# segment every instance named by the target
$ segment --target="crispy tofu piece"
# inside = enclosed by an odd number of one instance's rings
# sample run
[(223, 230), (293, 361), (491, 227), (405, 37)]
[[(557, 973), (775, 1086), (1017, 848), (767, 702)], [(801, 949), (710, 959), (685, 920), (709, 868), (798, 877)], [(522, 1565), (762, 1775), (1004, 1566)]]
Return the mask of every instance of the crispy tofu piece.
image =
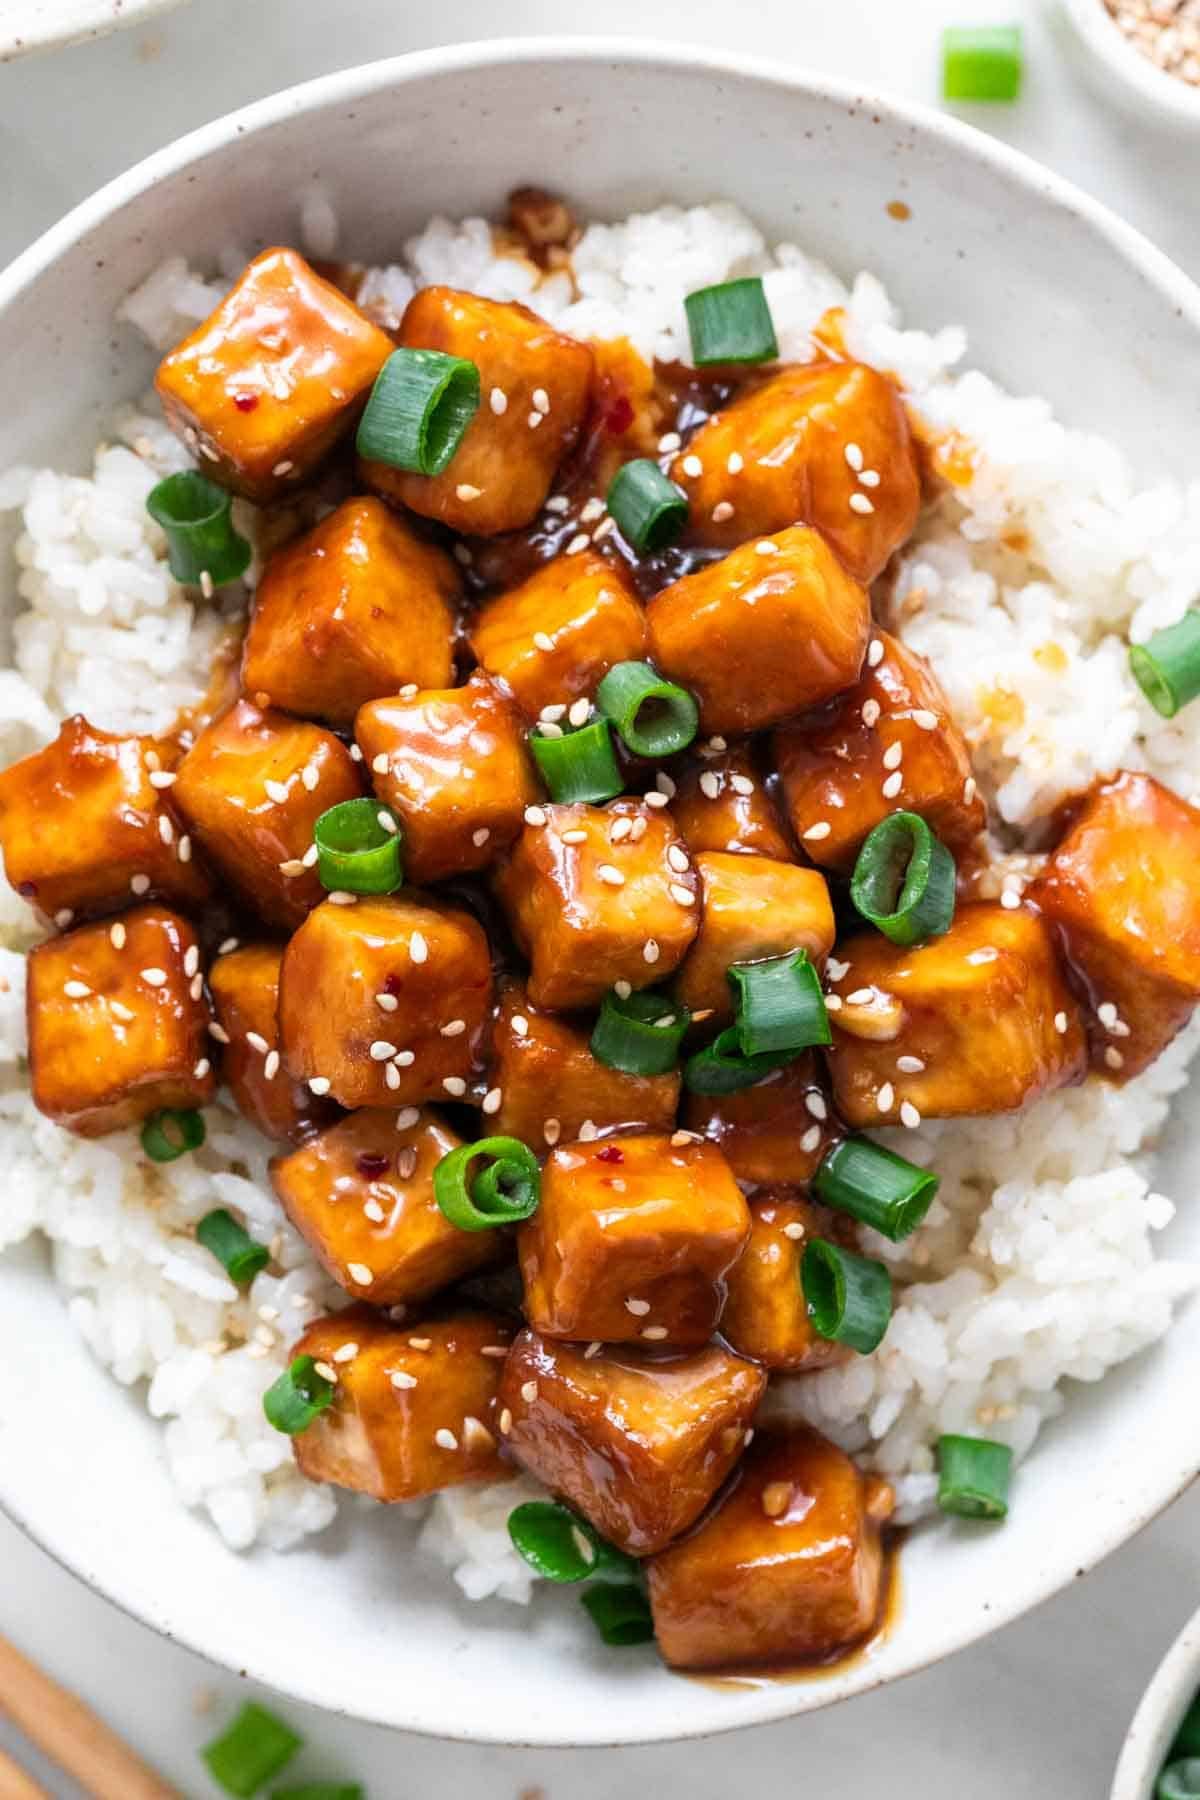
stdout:
[(866, 590), (845, 572), (821, 536), (804, 525), (740, 545), (726, 557), (672, 583), (653, 598), (646, 609), (652, 659), (663, 672), (691, 690), (699, 703), (702, 729), (711, 733), (745, 733), (767, 727), (828, 699), (857, 680), (868, 642), (871, 615)]
[(481, 1053), (492, 1000), (491, 955), (486, 935), (470, 913), (402, 893), (384, 897), (360, 897), (352, 906), (328, 902), (315, 909), (289, 942), (281, 966), (279, 1018), (284, 1063), (293, 1076), (346, 1107), (399, 1107), (414, 1103), (462, 1098), (481, 1067)]
[(699, 883), (672, 821), (664, 810), (626, 799), (602, 808), (584, 804), (550, 804), (538, 810), (545, 823), (528, 823), (496, 877), (496, 889), (517, 942), (530, 961), (529, 993), (537, 1006), (566, 1009), (595, 1005), (619, 979), (638, 989), (659, 983), (677, 967), (697, 932)]
[(831, 1014), (834, 1042), (827, 1054), (838, 1113), (854, 1127), (1016, 1110), (1049, 1092), (1082, 1079), (1087, 1067), (1086, 1041), (1077, 1006), (1066, 983), (1050, 928), (1036, 912), (980, 902), (960, 908), (948, 933), (913, 949), (895, 946), (879, 933), (864, 933), (839, 946), (841, 974), (827, 984), (836, 998)]
[[(191, 855), (168, 800), (173, 749), (153, 738), (113, 734), (92, 727), (81, 714), (65, 719), (54, 742), (0, 771), (0, 841), (8, 881), (46, 920), (65, 928), (75, 919), (111, 911), (147, 894), (185, 907), (201, 904), (212, 890), (206, 875)], [(162, 775), (165, 786), (151, 779)]]
[(848, 1356), (845, 1346), (820, 1336), (811, 1324), (798, 1270), (806, 1242), (814, 1237), (832, 1240), (851, 1250), (858, 1247), (855, 1226), (847, 1217), (812, 1202), (797, 1188), (766, 1188), (749, 1202), (753, 1228), (745, 1251), (730, 1273), (726, 1304), (721, 1323), (722, 1335), (734, 1349), (768, 1369), (794, 1373), (825, 1367)]
[(474, 1233), (460, 1231), (444, 1217), (434, 1198), (433, 1171), (439, 1162), (463, 1141), (432, 1113), (422, 1112), (398, 1130), (398, 1121), (416, 1113), (367, 1108), (356, 1111), (270, 1165), (271, 1182), (289, 1218), (333, 1279), (354, 1296), (381, 1308), (426, 1299), (455, 1281), (499, 1261), (510, 1246), (505, 1233), (493, 1230)]
[(1124, 772), (1092, 792), (1028, 896), (1054, 925), (1088, 997), (1087, 1018), (1093, 1065), (1121, 1082), (1140, 1072), (1157, 1057), (1184, 1024), (1200, 998), (1200, 811), (1145, 774)]
[(674, 993), (691, 1010), (711, 1009), (717, 1025), (733, 1021), (733, 993), (726, 972), (732, 964), (760, 961), (803, 948), (820, 970), (835, 941), (836, 926), (826, 881), (819, 871), (754, 855), (706, 852), (694, 858), (702, 889), (701, 928), (674, 981)]
[(658, 1132), (669, 1132), (674, 1124), (682, 1080), (678, 1070), (654, 1076), (631, 1075), (604, 1065), (590, 1051), (591, 1020), (582, 1024), (537, 1009), (523, 985), (512, 981), (502, 993), (492, 1040), (492, 1060), (488, 1079), (499, 1100), (491, 1128), (497, 1133), (517, 1137), (535, 1148), (578, 1137), (585, 1127), (604, 1133), (618, 1127), (639, 1127)]
[(868, 1637), (880, 1621), (885, 1594), (885, 1563), (881, 1531), (894, 1507), (892, 1489), (881, 1479), (860, 1473), (844, 1452), (809, 1429), (758, 1437), (725, 1497), (692, 1535), (658, 1554), (648, 1564), (649, 1595), (660, 1652), (670, 1666), (685, 1669), (741, 1668), (828, 1660)]
[(453, 674), (454, 607), (462, 591), (456, 565), (443, 551), (421, 539), (377, 498), (350, 498), (303, 536), (287, 545), (270, 558), (258, 588), (244, 649), (242, 677), (246, 692), (286, 711), (349, 727), (359, 706), (411, 684), (434, 688), (450, 685)]
[(719, 1321), (727, 1275), (750, 1234), (747, 1205), (723, 1156), (712, 1145), (676, 1142), (663, 1135), (622, 1135), (598, 1144), (578, 1142), (553, 1150), (543, 1170), (540, 1209), (518, 1232), (527, 1319), (532, 1328), (553, 1337), (693, 1347), (706, 1342)]
[(504, 1368), (499, 1397), (501, 1426), (509, 1452), (539, 1480), (583, 1515), (602, 1536), (629, 1554), (643, 1556), (660, 1550), (695, 1522), (740, 1456), (767, 1380), (765, 1372), (715, 1343), (683, 1356), (611, 1347), (589, 1356), (580, 1348), (525, 1330), (515, 1340)]
[(498, 1318), (466, 1310), (415, 1325), (396, 1325), (364, 1306), (354, 1306), (316, 1321), (295, 1344), (291, 1356), (310, 1355), (337, 1384), (336, 1398), (292, 1444), (297, 1465), (305, 1476), (359, 1491), (385, 1503), (409, 1500), (463, 1483), (507, 1479), (513, 1471), (499, 1457), (495, 1417), (497, 1389), (512, 1330)]
[(541, 789), (526, 744), (526, 728), (517, 710), (487, 677), (477, 672), (465, 685), (373, 701), (359, 710), (354, 731), (377, 794), (403, 822), (406, 878), (420, 884), (485, 868), (510, 846), (522, 828), (525, 808), (540, 797)]
[(470, 632), (470, 648), (487, 671), (506, 684), (525, 714), (534, 720), (546, 705), (568, 703), (581, 696), (591, 696), (603, 675), (617, 663), (646, 657), (646, 629), (643, 609), (617, 567), (592, 551), (560, 556), (542, 565), (521, 585), (495, 597), (482, 608)]
[(824, 867), (850, 871), (867, 834), (891, 812), (905, 809), (918, 813), (953, 851), (962, 851), (974, 841), (985, 824), (985, 806), (977, 791), (966, 743), (951, 714), (947, 700), (928, 663), (886, 632), (876, 631), (861, 678), (831, 709), (812, 721), (797, 721), (774, 734), (774, 755), (792, 828), (805, 853)]
[(722, 752), (704, 754), (675, 774), (676, 790), (670, 805), (677, 828), (691, 852), (749, 853), (782, 862), (796, 861), (767, 785), (760, 777), (748, 748), (736, 747)]
[(894, 383), (870, 367), (850, 362), (820, 362), (787, 368), (715, 415), (692, 437), (672, 467), (672, 477), (689, 494), (693, 535), (702, 544), (731, 547), (802, 521), (820, 531), (846, 570), (865, 585), (874, 579), (914, 529), (921, 503), (917, 460), (903, 405)]
[(682, 1119), (683, 1126), (717, 1145), (740, 1182), (757, 1184), (779, 1182), (803, 1186), (809, 1184), (825, 1154), (841, 1134), (822, 1081), (822, 1063), (811, 1051), (771, 1072), (753, 1085), (722, 1096), (687, 1094)]
[(263, 504), (304, 480), (356, 419), (378, 374), (394, 347), (389, 337), (291, 249), (271, 248), (254, 259), (209, 318), (161, 361), (155, 383), (168, 423), (183, 438), (205, 474), (222, 485)]
[(332, 1121), (336, 1110), (290, 1078), (281, 1065), (277, 1019), (279, 979), (283, 945), (268, 943), (247, 944), (216, 958), (207, 977), (223, 1049), (221, 1074), (243, 1116), (270, 1138), (300, 1141)]
[(533, 520), (548, 494), (559, 464), (577, 442), (588, 407), (594, 360), (588, 346), (558, 332), (526, 307), (440, 286), (421, 289), (407, 306), (398, 337), (402, 346), (440, 351), (475, 362), (481, 377), (482, 401), (447, 469), (433, 478), (368, 460), (362, 464), (363, 478), (375, 491), (457, 531), (482, 537), (523, 528)]
[(113, 920), (86, 925), (37, 945), (28, 957), (27, 1002), (30, 1083), (35, 1106), (55, 1122), (86, 1138), (97, 1137), (140, 1121), (161, 1108), (201, 1108), (213, 1098), (216, 1084), (207, 1032), (210, 1017), (196, 936), (187, 920), (161, 906), (147, 904)]
[(325, 894), (314, 867), (304, 861), (312, 846), (315, 821), (329, 807), (362, 794), (360, 777), (345, 745), (326, 729), (241, 701), (205, 730), (180, 765), (172, 798), (202, 849), (249, 909), (269, 924), (288, 929), (298, 926)]

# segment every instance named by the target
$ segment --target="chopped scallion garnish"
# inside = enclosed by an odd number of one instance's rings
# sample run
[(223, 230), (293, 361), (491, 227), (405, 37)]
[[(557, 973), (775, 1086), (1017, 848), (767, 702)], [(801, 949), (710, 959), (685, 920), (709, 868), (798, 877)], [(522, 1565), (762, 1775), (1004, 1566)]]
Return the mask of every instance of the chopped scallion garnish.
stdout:
[(639, 555), (653, 555), (673, 543), (686, 526), (688, 515), (687, 495), (663, 473), (652, 459), (638, 459), (624, 464), (611, 482), (606, 499), (608, 511), (624, 538)]
[(859, 853), (850, 884), (850, 897), (857, 911), (895, 944), (907, 946), (944, 934), (954, 919), (957, 873), (953, 857), (918, 814), (900, 810), (883, 819), (868, 835)]
[(147, 1117), (141, 1128), (140, 1139), (145, 1154), (154, 1162), (166, 1164), (204, 1145), (206, 1134), (205, 1122), (201, 1113), (193, 1109), (183, 1110), (163, 1109)]
[[(536, 1157), (526, 1144), (512, 1137), (497, 1136), (458, 1146), (441, 1159), (433, 1171), (434, 1198), (443, 1215), (460, 1230), (477, 1232), (526, 1220), (536, 1211), (540, 1198), (540, 1170)], [(487, 1165), (472, 1178), (472, 1165), (481, 1160)]]
[(596, 1585), (585, 1590), (580, 1599), (605, 1644), (610, 1647), (627, 1647), (650, 1642), (654, 1637), (653, 1620), (648, 1600), (641, 1586), (629, 1583), (617, 1585)]
[(608, 718), (597, 718), (578, 729), (547, 737), (539, 728), (530, 733), (529, 744), (535, 762), (552, 799), (559, 803), (601, 803), (621, 794), (625, 785), (617, 763)]
[(1013, 1451), (1006, 1445), (980, 1438), (958, 1435), (943, 1435), (938, 1442), (939, 1486), (937, 1500), (941, 1510), (958, 1516), (976, 1519), (999, 1520), (1007, 1515)]
[(687, 296), (685, 302), (694, 365), (698, 367), (723, 364), (754, 364), (777, 359), (779, 351), (769, 306), (761, 277), (752, 276), (698, 290)]
[(651, 1076), (668, 1072), (676, 1067), (680, 1047), (690, 1022), (690, 1011), (662, 995), (645, 991), (630, 993), (623, 998), (612, 989), (605, 994), (590, 1040), (591, 1053), (606, 1066), (634, 1075)]
[(735, 1025), (726, 1028), (705, 1048), (689, 1057), (684, 1068), (684, 1083), (689, 1090), (699, 1094), (717, 1096), (732, 1093), (753, 1085), (790, 1058), (772, 1054), (748, 1056), (743, 1052), (739, 1028)]
[(273, 1428), (288, 1435), (296, 1435), (307, 1429), (322, 1411), (332, 1403), (336, 1390), (335, 1385), (319, 1372), (314, 1357), (302, 1355), (294, 1359), (289, 1367), (267, 1390), (263, 1397), (264, 1414)]
[(429, 476), (439, 476), (452, 460), (480, 404), (480, 377), (478, 367), (471, 361), (434, 350), (399, 348), (389, 357), (378, 374), (357, 432), (356, 447), (361, 457)]
[(826, 1153), (813, 1179), (812, 1189), (825, 1204), (880, 1232), (895, 1243), (904, 1240), (922, 1223), (939, 1186), (938, 1177), (864, 1137), (850, 1135)]
[(218, 588), (242, 577), (252, 558), (251, 544), (232, 528), (231, 494), (196, 471), (182, 471), (167, 477), (150, 490), (145, 507), (167, 536), (169, 569), (176, 580), (189, 585)]
[[(402, 833), (394, 815), (376, 800), (361, 798), (338, 803), (320, 815), (312, 831), (318, 852), (317, 873), (326, 890), (370, 894), (391, 894), (403, 882)], [(391, 822), (392, 830), (383, 824), (381, 815)]]
[(196, 1226), (196, 1239), (217, 1258), (236, 1285), (247, 1285), (270, 1261), (270, 1249), (249, 1236), (242, 1225), (225, 1209), (217, 1208), (205, 1215)]
[(1200, 1800), (1200, 1758), (1184, 1758), (1171, 1761), (1161, 1770), (1155, 1790), (1154, 1800)]
[(556, 1501), (531, 1501), (514, 1508), (507, 1518), (509, 1536), (519, 1555), (543, 1578), (560, 1585), (587, 1580), (626, 1581), (636, 1573), (637, 1563), (615, 1548), (578, 1514)]
[(615, 664), (604, 676), (596, 689), (596, 705), (611, 720), (629, 751), (644, 758), (666, 758), (686, 748), (695, 738), (699, 724), (699, 709), (693, 696), (677, 684), (663, 679), (649, 663), (632, 661)]
[(802, 1288), (814, 1328), (823, 1338), (845, 1343), (863, 1355), (876, 1349), (886, 1332), (892, 1312), (892, 1285), (889, 1271), (883, 1263), (856, 1254), (825, 1239), (813, 1238), (806, 1244), (801, 1263)]
[(943, 97), (950, 101), (1010, 102), (1016, 100), (1020, 90), (1022, 71), (1022, 39), (1020, 26), (949, 27), (942, 34)]
[(1156, 633), (1144, 644), (1132, 646), (1129, 653), (1131, 671), (1149, 702), (1161, 716), (1171, 718), (1185, 705), (1200, 696), (1200, 610), (1192, 608), (1177, 623)]
[(801, 950), (756, 963), (732, 965), (726, 975), (735, 991), (737, 1029), (742, 1050), (747, 1059), (766, 1054), (792, 1056), (806, 1048), (833, 1042), (820, 978), (806, 951)]
[(215, 1781), (230, 1794), (246, 1800), (282, 1769), (302, 1746), (303, 1740), (275, 1715), (251, 1701), (243, 1706), (227, 1730), (205, 1747), (201, 1753)]

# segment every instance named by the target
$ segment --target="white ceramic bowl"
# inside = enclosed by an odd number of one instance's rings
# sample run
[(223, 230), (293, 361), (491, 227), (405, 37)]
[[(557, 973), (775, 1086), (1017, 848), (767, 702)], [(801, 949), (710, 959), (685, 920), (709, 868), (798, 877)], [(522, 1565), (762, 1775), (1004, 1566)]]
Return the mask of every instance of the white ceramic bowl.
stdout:
[(185, 0), (0, 0), (0, 62), (9, 61), (35, 51), (62, 47), (103, 36), (125, 27), (146, 22), (150, 17), (183, 4)]
[(1162, 70), (1127, 39), (1101, 0), (1061, 0), (1062, 8), (1086, 54), (1095, 83), (1105, 98), (1112, 99), (1143, 122), (1156, 120), (1167, 126), (1200, 131), (1200, 88)]
[(1126, 1738), (1113, 1783), (1110, 1800), (1153, 1800), (1155, 1783), (1186, 1710), (1200, 1688), (1200, 1610), (1186, 1624), (1157, 1669), (1145, 1693)]
[[(1200, 294), (1159, 254), (1102, 208), (1011, 151), (953, 121), (760, 63), (637, 42), (527, 40), (443, 50), (333, 75), (219, 121), (146, 162), (78, 209), (0, 278), (0, 461), (83, 460), (115, 401), (145, 384), (151, 360), (111, 319), (122, 294), (169, 252), (207, 259), (232, 237), (249, 248), (293, 234), (303, 193), (317, 186), (341, 208), (346, 251), (378, 261), (432, 212), (495, 211), (516, 182), (547, 179), (592, 214), (621, 214), (646, 203), (727, 196), (744, 204), (772, 234), (798, 237), (843, 271), (878, 268), (914, 322), (968, 321), (977, 360), (1015, 390), (1046, 394), (1066, 419), (1115, 434), (1145, 467), (1200, 465), (1200, 423), (1191, 375), (1200, 359)], [(294, 1555), (236, 1557), (169, 1495), (155, 1428), (82, 1350), (35, 1252), (0, 1260), (0, 1309), (8, 1352), (0, 1394), (0, 1500), (56, 1557), (138, 1617), (217, 1660), (304, 1699), (371, 1720), (455, 1738), (580, 1745), (689, 1736), (777, 1718), (860, 1693), (947, 1655), (1032, 1607), (1109, 1554), (1180, 1491), (1200, 1464), (1200, 1412), (1192, 1402), (1200, 1345), (1200, 1306), (1185, 1312), (1170, 1339), (1095, 1389), (1082, 1388), (1021, 1475), (1011, 1520), (1001, 1529), (948, 1526), (918, 1535), (904, 1550), (900, 1618), (868, 1655), (829, 1675), (788, 1684), (721, 1688), (669, 1675), (650, 1651), (614, 1655), (589, 1641), (568, 1595), (544, 1593), (531, 1610), (465, 1604), (442, 1573), (397, 1554), (387, 1512), (345, 1506), (336, 1530)], [(1164, 1185), (1184, 1198), (1200, 1184), (1200, 1160), (1178, 1122), (1165, 1147)], [(1200, 1209), (1186, 1206), (1167, 1238), (1170, 1252), (1200, 1257)], [(899, 198), (912, 210), (903, 224), (886, 211)]]

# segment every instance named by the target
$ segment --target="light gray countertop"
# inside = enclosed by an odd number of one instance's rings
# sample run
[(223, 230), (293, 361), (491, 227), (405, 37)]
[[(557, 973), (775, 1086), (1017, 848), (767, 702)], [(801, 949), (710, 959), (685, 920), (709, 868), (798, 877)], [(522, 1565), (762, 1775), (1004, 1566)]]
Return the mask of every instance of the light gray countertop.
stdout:
[[(1027, 87), (1019, 106), (985, 111), (979, 121), (1096, 193), (1193, 272), (1200, 273), (1200, 219), (1189, 143), (1133, 124), (1089, 93), (1056, 18), (1035, 0), (742, 0), (610, 0), (599, 13), (549, 0), (511, 0), (503, 10), (482, 0), (192, 0), (190, 5), (101, 42), (0, 67), (0, 263), (109, 176), (196, 124), (272, 90), (341, 66), (436, 43), (507, 34), (593, 30), (670, 37), (770, 54), (929, 101), (937, 99), (937, 38), (942, 24), (1022, 17), (1027, 23)], [(687, 1746), (586, 1753), (538, 1753), (462, 1748), (361, 1727), (292, 1706), (285, 1710), (321, 1754), (304, 1773), (363, 1780), (372, 1800), (534, 1800), (619, 1799), (658, 1787), (712, 1800), (743, 1792), (910, 1800), (1103, 1800), (1123, 1733), (1153, 1667), (1200, 1597), (1200, 1492), (1194, 1491), (1103, 1568), (1036, 1614), (946, 1665), (846, 1707), (789, 1724)], [(0, 1627), (59, 1678), (77, 1689), (190, 1797), (214, 1795), (195, 1750), (241, 1695), (236, 1683), (102, 1604), (0, 1519)], [(68, 1800), (75, 1790), (39, 1768), (50, 1793)]]

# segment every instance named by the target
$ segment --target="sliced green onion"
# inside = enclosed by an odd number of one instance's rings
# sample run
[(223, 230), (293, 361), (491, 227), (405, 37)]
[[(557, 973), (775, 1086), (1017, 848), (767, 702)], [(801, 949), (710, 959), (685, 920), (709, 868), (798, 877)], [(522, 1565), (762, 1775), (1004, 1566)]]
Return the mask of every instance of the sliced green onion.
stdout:
[(859, 853), (850, 884), (850, 897), (857, 911), (895, 944), (906, 946), (945, 934), (954, 918), (957, 873), (953, 857), (918, 814), (900, 810), (883, 819), (868, 835)]
[(632, 1075), (651, 1076), (668, 1072), (676, 1067), (680, 1047), (690, 1023), (690, 1013), (687, 1008), (661, 995), (645, 991), (631, 993), (623, 998), (612, 989), (605, 994), (590, 1040), (591, 1051), (597, 1060), (609, 1067)]
[(509, 1513), (507, 1523), (510, 1539), (521, 1557), (543, 1578), (560, 1585), (595, 1579), (626, 1581), (637, 1572), (636, 1562), (614, 1547), (577, 1513), (558, 1502), (535, 1501), (522, 1504)]
[[(512, 1137), (497, 1136), (458, 1146), (439, 1161), (433, 1172), (434, 1199), (444, 1216), (460, 1230), (475, 1232), (528, 1219), (536, 1211), (540, 1198), (540, 1170), (536, 1157), (526, 1144)], [(489, 1164), (471, 1181), (471, 1164), (485, 1158)]]
[(167, 538), (169, 568), (175, 579), (188, 585), (217, 588), (241, 578), (253, 557), (250, 543), (234, 530), (231, 517), (232, 495), (195, 470), (170, 475), (149, 491), (145, 509), (162, 528)]
[(876, 1230), (895, 1243), (907, 1238), (923, 1221), (939, 1186), (939, 1177), (863, 1136), (849, 1136), (826, 1153), (811, 1183), (817, 1196), (827, 1205)]
[(682, 687), (661, 677), (648, 663), (632, 661), (615, 664), (603, 677), (596, 691), (596, 705), (612, 721), (629, 751), (647, 758), (668, 757), (686, 748), (695, 738), (699, 724), (699, 711), (695, 698)]
[(738, 1027), (734, 1025), (725, 1029), (705, 1048), (689, 1057), (684, 1067), (684, 1084), (690, 1091), (700, 1094), (717, 1096), (732, 1093), (754, 1084), (790, 1058), (772, 1054), (748, 1056), (743, 1052)]
[(263, 1409), (269, 1423), (277, 1430), (288, 1435), (296, 1435), (307, 1429), (332, 1402), (336, 1391), (335, 1384), (319, 1373), (313, 1356), (301, 1355), (293, 1360), (288, 1369), (280, 1375), (263, 1396)]
[(801, 950), (756, 963), (731, 965), (726, 972), (736, 998), (736, 1022), (741, 1047), (747, 1058), (765, 1054), (794, 1054), (811, 1046), (832, 1044), (832, 1036), (820, 978), (806, 951)]
[(1012, 102), (1019, 96), (1022, 72), (1022, 39), (1020, 26), (951, 27), (944, 30), (942, 37), (943, 98), (950, 101)]
[(163, 1109), (147, 1117), (141, 1128), (140, 1139), (144, 1152), (153, 1162), (164, 1163), (173, 1161), (205, 1144), (206, 1128), (202, 1114), (194, 1109), (186, 1110)]
[(218, 1208), (205, 1215), (196, 1226), (196, 1239), (217, 1258), (236, 1285), (246, 1285), (270, 1262), (270, 1251), (266, 1246), (254, 1240), (226, 1209)]
[(1169, 1762), (1160, 1773), (1156, 1787), (1154, 1800), (1200, 1800), (1200, 1758), (1186, 1758)]
[[(393, 813), (375, 800), (363, 798), (342, 802), (326, 810), (317, 819), (312, 832), (318, 850), (317, 873), (326, 890), (370, 894), (391, 894), (403, 881), (402, 833)], [(382, 816), (391, 820), (394, 830), (383, 825)]]
[(650, 459), (637, 459), (623, 464), (610, 484), (606, 500), (608, 511), (625, 539), (638, 554), (655, 554), (672, 544), (687, 525), (688, 503), (686, 494), (662, 472), (657, 463)]
[(649, 1603), (643, 1588), (628, 1582), (620, 1585), (596, 1585), (585, 1590), (579, 1598), (605, 1644), (611, 1647), (626, 1647), (653, 1641), (654, 1629)]
[(883, 1263), (857, 1255), (829, 1241), (817, 1238), (808, 1241), (801, 1261), (801, 1281), (809, 1314), (816, 1331), (824, 1338), (847, 1344), (862, 1354), (868, 1354), (876, 1348), (886, 1332), (892, 1309), (892, 1286), (890, 1273)]
[(203, 1748), (201, 1754), (216, 1782), (230, 1794), (245, 1800), (282, 1769), (302, 1746), (303, 1740), (282, 1721), (266, 1709), (252, 1702), (243, 1706), (227, 1730)]
[(1132, 646), (1128, 655), (1131, 671), (1149, 702), (1163, 717), (1171, 718), (1185, 705), (1200, 695), (1200, 610), (1190, 609), (1177, 623), (1154, 634), (1145, 644)]
[(778, 359), (779, 352), (769, 306), (761, 277), (753, 276), (697, 290), (686, 297), (685, 304), (694, 364), (698, 367), (716, 364), (751, 364)]
[(1170, 1749), (1170, 1757), (1176, 1760), (1200, 1756), (1200, 1693), (1192, 1701), (1178, 1728)]
[(434, 350), (399, 348), (390, 355), (377, 376), (357, 432), (356, 447), (361, 457), (429, 476), (441, 475), (451, 461), (480, 405), (480, 372), (474, 362)]
[(937, 1500), (942, 1511), (967, 1518), (997, 1520), (1006, 1517), (1012, 1466), (1012, 1450), (1006, 1445), (980, 1438), (957, 1435), (943, 1435), (938, 1442), (939, 1486)]
[(359, 1783), (331, 1783), (317, 1782), (289, 1788), (272, 1790), (269, 1800), (365, 1800), (366, 1789)]
[(537, 728), (529, 735), (529, 743), (535, 762), (552, 799), (560, 803), (582, 802), (596, 804), (621, 795), (625, 785), (616, 760), (609, 721), (601, 718), (560, 736), (546, 736)]

